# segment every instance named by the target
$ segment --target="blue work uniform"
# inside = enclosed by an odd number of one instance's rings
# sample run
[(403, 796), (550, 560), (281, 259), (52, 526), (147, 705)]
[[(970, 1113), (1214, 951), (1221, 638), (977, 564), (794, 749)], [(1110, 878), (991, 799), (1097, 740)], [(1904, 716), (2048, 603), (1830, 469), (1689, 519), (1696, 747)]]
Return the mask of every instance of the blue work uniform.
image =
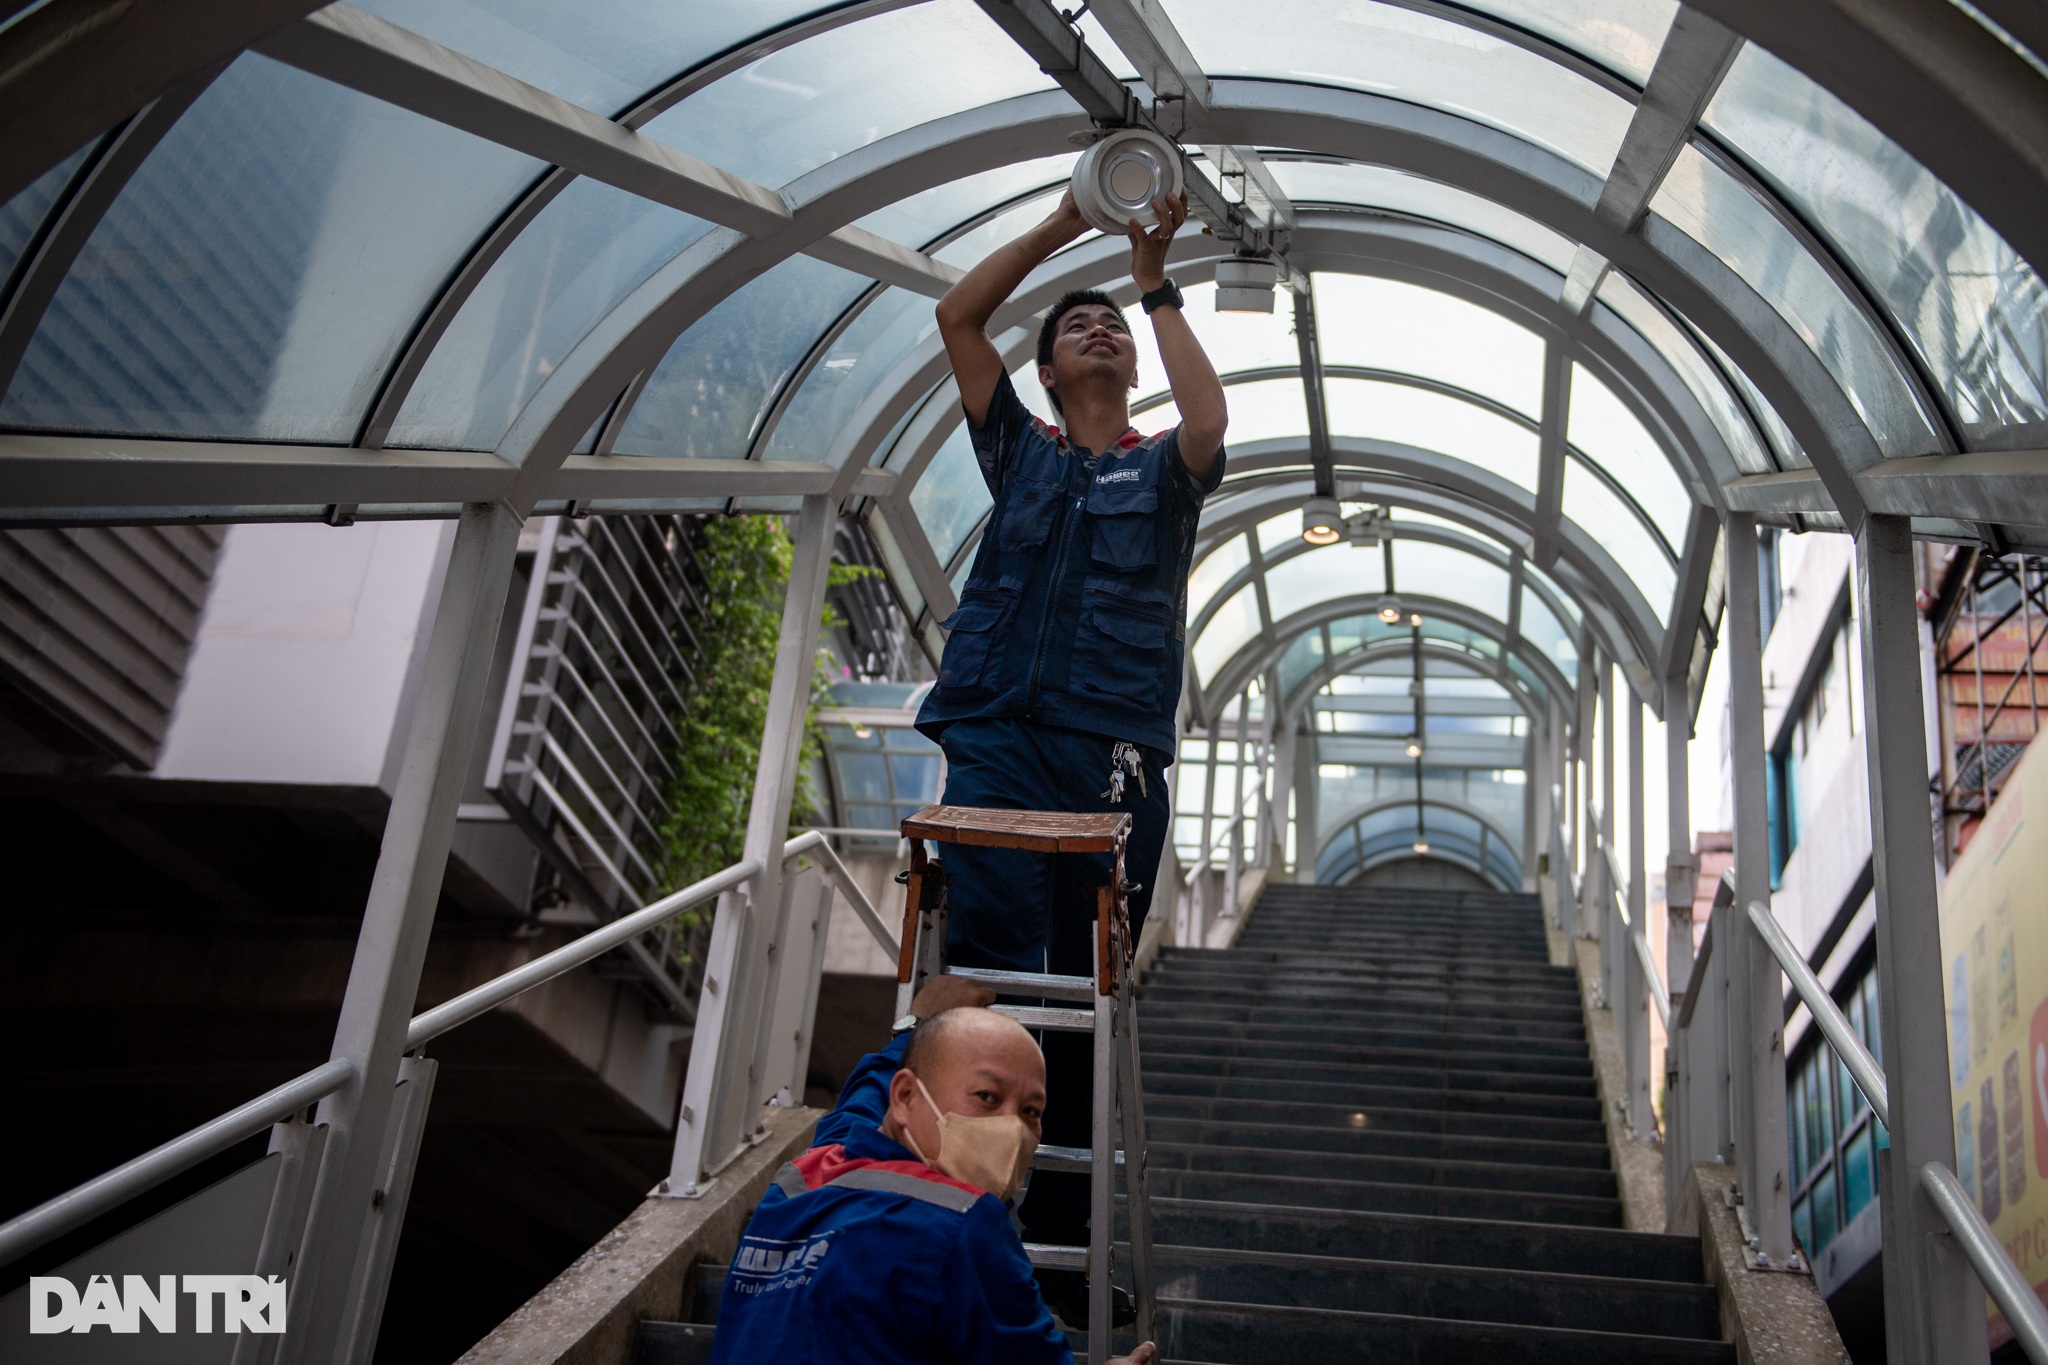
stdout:
[(1017, 1232), (1000, 1201), (927, 1166), (880, 1130), (891, 1078), (900, 1067), (908, 1033), (857, 1065), (831, 1114), (819, 1123), (814, 1147), (778, 1172), (740, 1240), (721, 1298), (712, 1362), (772, 1362), (776, 1365), (1073, 1365), (1072, 1353), (1042, 1299)]
[[(1180, 457), (1180, 428), (1147, 437), (1132, 429), (1102, 453), (1088, 452), (1030, 413), (1005, 374), (998, 379), (983, 424), (968, 423), (974, 453), (995, 502), (958, 607), (942, 625), (949, 633), (937, 681), (920, 710), (917, 727), (940, 744), (949, 764), (944, 802), (962, 806), (1074, 812), (1126, 812), (1134, 818), (1125, 856), (1134, 933), (1148, 912), (1171, 813), (1164, 768), (1173, 760), (1185, 651), (1186, 589), (1202, 502), (1223, 478), (1222, 451), (1207, 479), (1196, 480)], [(948, 844), (942, 849), (948, 884), (947, 959), (950, 965), (1074, 974), (1092, 973), (1095, 891), (1109, 879), (1110, 855), (1049, 855)], [(1044, 1037), (1048, 1070), (1046, 1142), (1085, 1147), (1090, 1142), (1089, 1041), (1078, 1034)], [(1032, 1240), (1076, 1244), (1087, 1240), (1086, 1176), (1036, 1177), (1019, 1213)], [(1139, 766), (1115, 787), (1111, 762), (1126, 746)]]

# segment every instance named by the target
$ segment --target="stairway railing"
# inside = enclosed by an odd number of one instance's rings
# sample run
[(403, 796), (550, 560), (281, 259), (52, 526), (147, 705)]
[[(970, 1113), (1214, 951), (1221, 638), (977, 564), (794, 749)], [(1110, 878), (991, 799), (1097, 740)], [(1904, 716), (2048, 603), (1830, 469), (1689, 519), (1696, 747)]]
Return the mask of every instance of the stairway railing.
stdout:
[[(349, 1062), (337, 1058), (314, 1068), (100, 1176), (0, 1224), (0, 1264), (11, 1263), (271, 1127), (273, 1153), (303, 1155), (303, 1143), (293, 1140), (321, 1126), (307, 1123), (304, 1110), (348, 1086), (355, 1074)], [(410, 1021), (404, 1048), (415, 1057), (428, 1042), (541, 985), (635, 941), (684, 912), (740, 890), (763, 870), (760, 861), (751, 857), (700, 880), (420, 1014)], [(808, 976), (785, 974), (761, 996), (757, 1028), (745, 1031), (747, 1040), (773, 1038), (781, 1047), (770, 1073), (790, 1078), (800, 1096), (828, 922), (829, 904), (810, 922), (811, 944), (784, 943), (784, 953), (808, 966)], [(894, 958), (899, 948), (874, 906), (819, 831), (811, 831), (786, 842), (781, 853), (785, 868), (807, 857), (821, 880), (843, 895), (875, 940)], [(298, 1226), (304, 1210), (276, 1208), (275, 1201), (304, 1200), (311, 1192), (311, 1180), (278, 1180), (268, 1226)], [(384, 1263), (358, 1279), (358, 1309), (371, 1313), (381, 1303), (393, 1245), (384, 1248)], [(408, 1184), (423, 1112), (411, 1130), (412, 1147), (393, 1152), (394, 1170)], [(796, 877), (784, 878), (785, 899), (803, 894)], [(789, 1086), (778, 1097), (787, 1103)]]
[[(1673, 1189), (1694, 1160), (1739, 1161), (1743, 1156), (1741, 1136), (1733, 1131), (1729, 1100), (1747, 1086), (1750, 1049), (1729, 1033), (1725, 1003), (1730, 968), (1739, 955), (1716, 950), (1710, 926), (1671, 1021), (1667, 1095), (1667, 1178)], [(1938, 1160), (1922, 1164), (1917, 1177), (1983, 1286), (2002, 1311), (2029, 1361), (2048, 1365), (2048, 1312), (1952, 1170)], [(1750, 983), (1774, 999), (1781, 997), (1781, 971), (1881, 1123), (1890, 1125), (1890, 1096), (1886, 1073), (1764, 902), (1752, 899), (1743, 913), (1775, 960), (1766, 980)], [(1733, 907), (1737, 896), (1733, 868), (1723, 873), (1713, 902), (1717, 913)], [(1752, 1238), (1745, 1258), (1763, 1259)]]

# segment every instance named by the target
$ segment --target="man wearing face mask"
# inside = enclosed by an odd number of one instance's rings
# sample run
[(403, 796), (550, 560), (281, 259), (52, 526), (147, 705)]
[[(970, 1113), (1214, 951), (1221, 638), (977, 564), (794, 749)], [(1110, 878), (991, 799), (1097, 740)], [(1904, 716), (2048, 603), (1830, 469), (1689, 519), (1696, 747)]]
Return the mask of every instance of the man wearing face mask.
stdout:
[[(728, 1273), (715, 1338), (713, 1363), (770, 1361), (778, 1365), (1073, 1365), (1072, 1353), (1042, 1299), (1008, 1209), (1031, 1166), (1045, 1100), (1044, 1062), (1031, 1036), (1011, 1019), (983, 1008), (994, 996), (975, 984), (941, 976), (921, 991), (911, 1011), (921, 1022), (858, 1064), (808, 1152), (779, 1171), (746, 1230)], [(1148, 1342), (1113, 1365), (1147, 1365), (1155, 1351)]]

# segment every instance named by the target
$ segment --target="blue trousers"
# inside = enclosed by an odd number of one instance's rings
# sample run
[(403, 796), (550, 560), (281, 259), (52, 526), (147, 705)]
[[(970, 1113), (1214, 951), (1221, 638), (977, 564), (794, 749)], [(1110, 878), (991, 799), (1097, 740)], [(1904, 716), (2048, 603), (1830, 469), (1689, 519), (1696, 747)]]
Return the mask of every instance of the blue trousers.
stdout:
[[(1162, 754), (1143, 751), (1144, 784), (1127, 780), (1120, 803), (1108, 799), (1113, 739), (1018, 719), (972, 719), (950, 723), (939, 740), (948, 762), (945, 804), (988, 808), (1130, 814), (1134, 820), (1125, 855), (1126, 879), (1141, 885), (1127, 900), (1133, 935), (1140, 930), (1150, 905), (1171, 814)], [(1110, 879), (1111, 855), (1049, 855), (945, 843), (939, 848), (948, 883), (947, 954), (948, 965), (1080, 975), (1092, 974), (1097, 890)], [(1042, 1139), (1051, 1144), (1086, 1147), (1090, 1144), (1092, 1045), (1086, 1034), (1050, 1033), (1041, 1038), (1048, 1069), (1048, 1099)], [(1077, 1245), (1087, 1241), (1087, 1176), (1038, 1172), (1019, 1211), (1027, 1240)]]

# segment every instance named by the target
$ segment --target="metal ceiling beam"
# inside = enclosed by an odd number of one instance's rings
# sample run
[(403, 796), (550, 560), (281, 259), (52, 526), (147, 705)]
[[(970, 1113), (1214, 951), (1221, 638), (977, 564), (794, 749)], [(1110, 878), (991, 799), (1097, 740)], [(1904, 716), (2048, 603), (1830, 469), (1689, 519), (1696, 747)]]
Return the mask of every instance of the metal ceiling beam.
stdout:
[[(1179, 145), (1176, 133), (1160, 126), (1125, 83), (1088, 47), (1082, 34), (1047, 0), (977, 0), (983, 10), (1014, 42), (1073, 98), (1097, 125), (1107, 128), (1143, 127)], [(1276, 249), (1273, 233), (1240, 205), (1231, 203), (1183, 153), (1183, 173), (1190, 200), (1190, 214), (1204, 223), (1217, 237), (1254, 253)], [(1207, 78), (1202, 79), (1206, 103)]]
[[(346, 3), (334, 3), (262, 41), (256, 50), (307, 72), (597, 181), (763, 240), (801, 232), (783, 195), (698, 159)], [(937, 297), (964, 273), (865, 230), (848, 225), (821, 237), (793, 242), (796, 249), (852, 272)]]
[[(370, 516), (377, 507), (449, 506), (495, 501), (511, 489), (519, 469), (490, 453), (401, 450), (0, 433), (0, 523), (62, 524), (109, 520), (134, 512), (202, 509), (344, 507)], [(649, 503), (735, 496), (786, 496), (830, 491), (843, 472), (836, 467), (812, 462), (570, 456), (546, 482), (540, 496), (547, 501)], [(874, 469), (861, 474), (856, 486), (863, 494), (885, 494), (898, 482), (892, 473)]]
[(1535, 511), (1528, 554), (1539, 568), (1548, 568), (1555, 562), (1557, 551), (1557, 529), (1562, 519), (1561, 506), (1569, 411), (1571, 363), (1562, 346), (1552, 342), (1544, 349), (1539, 436), (1539, 461)]
[[(2024, 450), (1888, 459), (1853, 476), (1868, 511), (1890, 515), (1918, 516), (1998, 523), (2048, 512), (2048, 450)], [(1830, 513), (1836, 509), (1820, 477), (1812, 469), (1740, 477), (1720, 485), (1731, 510), (1756, 513)]]
[(1319, 336), (1311, 290), (1293, 292), (1294, 326), (1309, 429), (1310, 456), (1315, 472), (1315, 491), (1318, 497), (1334, 497), (1335, 481), (1330, 449), (1324, 372), (1320, 352)]
[[(1681, 6), (1671, 25), (1594, 212), (1612, 229), (1625, 233), (1632, 231), (1688, 140), (1743, 44), (1741, 37), (1691, 6)], [(1607, 270), (1607, 261), (1587, 245), (1578, 246), (1561, 298), (1569, 309), (1583, 312)]]

